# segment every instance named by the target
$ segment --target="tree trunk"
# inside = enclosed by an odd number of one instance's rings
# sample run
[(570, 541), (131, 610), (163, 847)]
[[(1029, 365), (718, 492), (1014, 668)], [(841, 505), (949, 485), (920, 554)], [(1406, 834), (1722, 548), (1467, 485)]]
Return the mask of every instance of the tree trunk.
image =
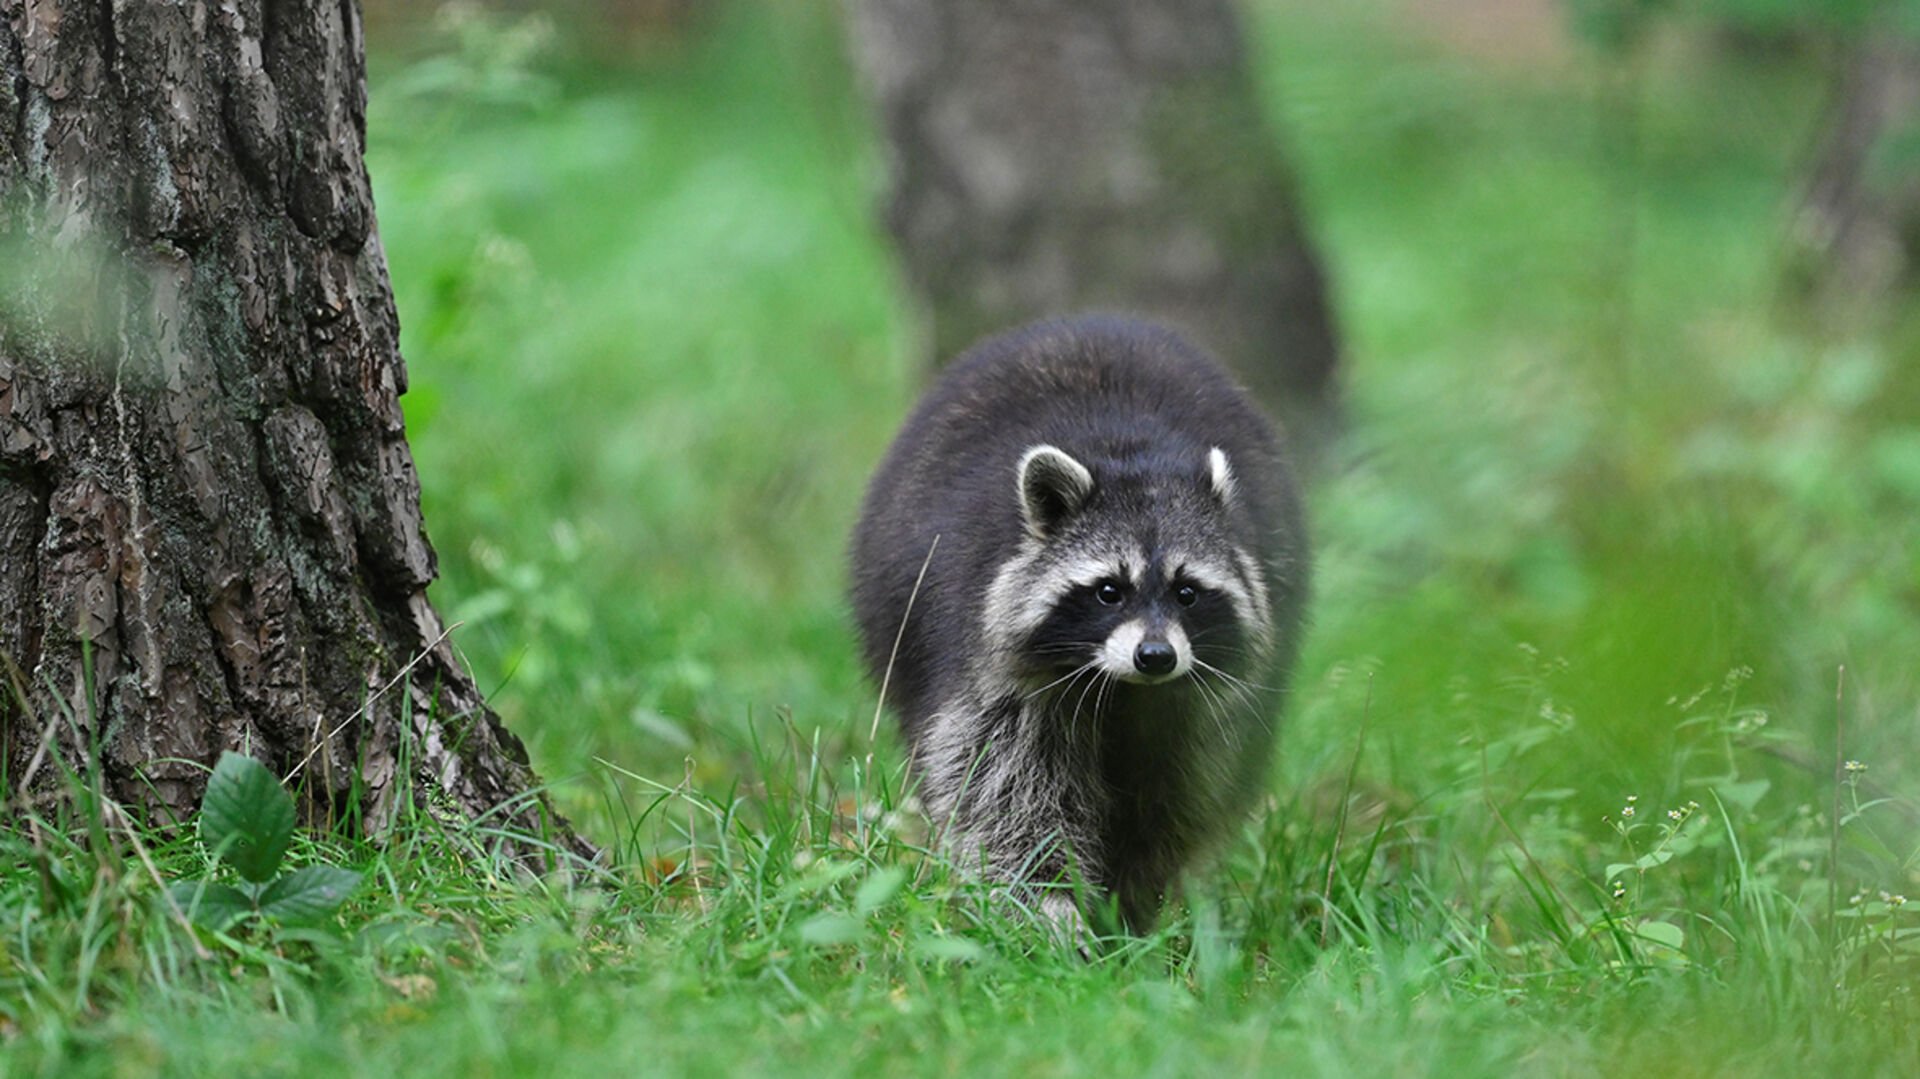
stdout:
[(1847, 309), (1878, 298), (1894, 288), (1911, 282), (1920, 264), (1920, 159), (1916, 159), (1914, 139), (1920, 135), (1920, 43), (1884, 29), (1864, 36), (1847, 49), (1836, 101), (1795, 219), (1795, 240), (1805, 261), (1810, 292), (1826, 306)]
[(359, 7), (335, 0), (0, 0), (0, 654), (0, 768), (7, 798), (36, 801), (96, 746), (109, 796), (179, 819), (197, 807), (209, 766), (223, 749), (243, 749), (290, 777), (310, 821), (348, 819), (378, 833), (410, 796), (457, 814), (565, 834), (537, 794), (522, 745), (501, 726), (455, 658), (425, 591), (436, 573), (398, 399), (406, 387), (394, 306), (363, 159), (365, 82)]
[(1123, 309), (1177, 323), (1218, 354), (1307, 442), (1317, 442), (1334, 426), (1338, 351), (1320, 260), (1304, 234), (1291, 179), (1263, 117), (1245, 59), (1238, 20), (1229, 0), (1126, 0), (1097, 4), (1055, 0), (852, 0), (854, 51), (879, 106), (890, 151), (890, 228), (931, 326), (933, 351), (944, 360), (983, 334), (1032, 318), (1090, 308)]

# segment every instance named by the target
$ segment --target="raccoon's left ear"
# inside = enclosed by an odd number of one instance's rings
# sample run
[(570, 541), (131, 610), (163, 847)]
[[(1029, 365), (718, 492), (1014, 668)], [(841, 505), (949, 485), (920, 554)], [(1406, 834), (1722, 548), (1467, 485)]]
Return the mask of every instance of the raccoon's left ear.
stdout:
[(1236, 480), (1225, 451), (1219, 447), (1212, 447), (1208, 454), (1209, 480), (1211, 489), (1223, 504), (1232, 504), (1236, 490)]
[(1089, 470), (1069, 454), (1049, 444), (1039, 444), (1028, 449), (1018, 463), (1018, 490), (1022, 514), (1029, 531), (1035, 538), (1045, 539), (1055, 532), (1061, 523), (1081, 508), (1093, 494), (1094, 482)]

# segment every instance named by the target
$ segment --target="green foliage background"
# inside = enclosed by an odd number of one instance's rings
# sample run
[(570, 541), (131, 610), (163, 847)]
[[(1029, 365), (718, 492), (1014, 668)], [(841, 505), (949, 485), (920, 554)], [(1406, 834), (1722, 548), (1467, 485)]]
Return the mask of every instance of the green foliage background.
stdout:
[[(1281, 778), (1308, 781), (1351, 748), (1358, 684), (1371, 681), (1383, 779), (1415, 789), (1461, 737), (1513, 724), (1506, 687), (1554, 660), (1556, 707), (1573, 718), (1553, 762), (1587, 817), (1667, 777), (1677, 700), (1750, 667), (1742, 699), (1766, 708), (1816, 756), (1830, 748), (1836, 668), (1848, 664), (1856, 747), (1890, 773), (1910, 765), (1920, 634), (1920, 384), (1902, 326), (1822, 327), (1797, 316), (1779, 284), (1783, 219), (1824, 98), (1815, 66), (1723, 52), (1703, 34), (1675, 33), (1648, 44), (1634, 79), (1578, 40), (1501, 63), (1449, 49), (1375, 5), (1254, 7), (1260, 73), (1332, 268), (1348, 346), (1353, 428), (1341, 462), (1312, 491), (1321, 591)], [(490, 100), (473, 87), (533, 29), (465, 26), (470, 71), (437, 90), (415, 64), (375, 79), (372, 159), (415, 388), (405, 403), (446, 578), (436, 591), (482, 681), (551, 777), (578, 775), (597, 757), (670, 778), (689, 754), (702, 783), (739, 773), (746, 726), (787, 709), (832, 759), (863, 749), (871, 694), (855, 671), (841, 595), (843, 544), (863, 482), (918, 387), (912, 325), (872, 218), (879, 160), (824, 13), (735, 6), (636, 70), (556, 65), (563, 37)], [(575, 791), (570, 803), (591, 822), (595, 797)]]
[[(190, 934), (157, 906), (157, 882), (212, 870), (191, 841), (150, 834), (139, 852), (88, 799), (0, 847), (0, 1074), (767, 1072), (1481, 1074), (1910, 1074), (1915, 1062), (1916, 743), (1920, 705), (1920, 328), (1906, 299), (1836, 325), (1784, 288), (1783, 226), (1829, 87), (1819, 48), (1730, 46), (1703, 8), (1591, 4), (1633, 33), (1463, 29), (1429, 4), (1261, 2), (1248, 7), (1257, 70), (1330, 265), (1347, 344), (1351, 431), (1309, 501), (1320, 561), (1313, 626), (1268, 806), (1155, 937), (1089, 960), (978, 900), (923, 849), (889, 731), (869, 745), (874, 693), (859, 678), (842, 597), (844, 540), (866, 476), (919, 386), (916, 330), (873, 216), (880, 162), (827, 5), (723, 4), (635, 51), (560, 21), (449, 9), (426, 27), (374, 28), (369, 157), (413, 381), (404, 403), (444, 577), (434, 592), (474, 670), (576, 822), (611, 849), (606, 879), (522, 879), (489, 860), (476, 836), (425, 811), (386, 849), (303, 834), (291, 861), (365, 867), (368, 883), (332, 930)], [(1829, 28), (1838, 7), (1727, 2), (1759, 28)], [(1832, 780), (1839, 723), (1855, 768)]]

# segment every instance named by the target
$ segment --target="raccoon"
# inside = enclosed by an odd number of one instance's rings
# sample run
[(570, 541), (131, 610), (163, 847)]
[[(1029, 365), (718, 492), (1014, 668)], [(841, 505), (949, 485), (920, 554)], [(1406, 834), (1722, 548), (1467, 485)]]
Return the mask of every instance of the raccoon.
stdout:
[[(851, 547), (851, 592), (867, 667), (900, 720), (924, 803), (951, 850), (991, 878), (1020, 889), (1052, 919), (1080, 927), (1083, 914), (1114, 912), (1136, 932), (1151, 925), (1180, 873), (1222, 840), (1261, 790), (1307, 598), (1309, 555), (1297, 489), (1272, 426), (1215, 361), (1169, 329), (1123, 317), (1093, 316), (1039, 323), (981, 342), (949, 366), (906, 422), (870, 483)], [(1071, 897), (1075, 886), (1095, 901), (1085, 909)]]

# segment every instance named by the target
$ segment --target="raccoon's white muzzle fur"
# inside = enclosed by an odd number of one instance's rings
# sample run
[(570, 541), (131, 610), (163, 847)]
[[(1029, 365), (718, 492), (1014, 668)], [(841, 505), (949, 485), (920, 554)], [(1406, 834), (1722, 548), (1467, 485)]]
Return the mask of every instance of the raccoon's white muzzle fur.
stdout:
[(1098, 653), (1101, 670), (1110, 677), (1134, 684), (1152, 684), (1171, 681), (1187, 675), (1193, 666), (1193, 656), (1185, 631), (1177, 622), (1151, 628), (1144, 618), (1124, 622), (1109, 635)]

